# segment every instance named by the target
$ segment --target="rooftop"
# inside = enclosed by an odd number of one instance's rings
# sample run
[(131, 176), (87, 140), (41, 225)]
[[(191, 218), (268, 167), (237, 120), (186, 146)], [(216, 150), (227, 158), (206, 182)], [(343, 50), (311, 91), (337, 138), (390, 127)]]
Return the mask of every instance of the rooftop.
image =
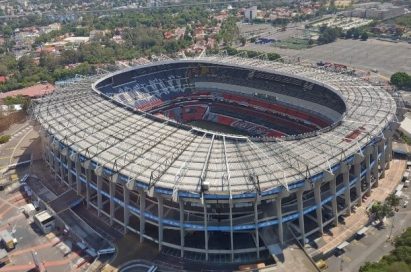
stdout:
[(53, 217), (47, 210), (45, 210), (40, 212), (33, 216), (39, 221), (42, 222), (49, 219)]
[(29, 87), (12, 91), (4, 93), (0, 93), (0, 99), (3, 99), (10, 96), (19, 96), (19, 95), (23, 96), (27, 96), (33, 98), (39, 97), (53, 92), (55, 88), (52, 84), (46, 83), (48, 84), (39, 84)]

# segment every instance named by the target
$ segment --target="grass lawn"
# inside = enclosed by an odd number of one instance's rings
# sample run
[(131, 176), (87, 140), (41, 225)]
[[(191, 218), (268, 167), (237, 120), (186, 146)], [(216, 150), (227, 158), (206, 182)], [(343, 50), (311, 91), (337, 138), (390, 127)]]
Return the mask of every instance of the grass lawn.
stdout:
[(289, 49), (293, 49), (297, 50), (306, 49), (311, 47), (311, 45), (309, 45), (309, 41), (305, 39), (293, 38), (289, 38), (289, 39), (278, 42), (273, 43), (273, 46), (281, 48)]

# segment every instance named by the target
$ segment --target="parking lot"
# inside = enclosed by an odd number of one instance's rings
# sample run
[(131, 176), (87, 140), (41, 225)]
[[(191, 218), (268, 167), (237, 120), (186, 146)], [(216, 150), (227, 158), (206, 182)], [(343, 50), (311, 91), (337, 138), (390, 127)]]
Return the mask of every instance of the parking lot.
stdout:
[(389, 76), (398, 71), (402, 71), (411, 73), (411, 44), (403, 42), (397, 43), (382, 41), (371, 39), (366, 41), (338, 39), (336, 42), (307, 49), (298, 50), (277, 48), (269, 45), (264, 45), (248, 44), (240, 49), (256, 50), (262, 52), (276, 52), (283, 56), (298, 57), (316, 62), (321, 61), (343, 64), (362, 69), (371, 70), (375, 69), (384, 76)]
[(51, 272), (70, 271), (81, 271), (87, 268), (88, 264), (81, 255), (81, 252), (69, 249), (70, 241), (65, 237), (56, 232), (53, 232), (46, 235), (42, 233), (37, 225), (33, 223), (33, 216), (26, 217), (22, 211), (31, 201), (30, 196), (23, 190), (24, 186), (20, 186), (22, 179), (29, 171), (30, 164), (24, 162), (31, 159), (33, 152), (37, 153), (39, 145), (37, 132), (33, 130), (32, 126), (26, 121), (21, 123), (12, 125), (3, 133), (11, 136), (10, 142), (0, 145), (0, 168), (3, 175), (2, 182), (4, 182), (4, 176), (12, 180), (12, 184), (7, 186), (4, 190), (0, 191), (0, 232), (4, 231), (8, 231), (15, 239), (17, 243), (15, 247), (8, 252), (10, 263), (5, 266), (0, 267), (0, 271), (27, 271), (36, 267), (36, 263)]

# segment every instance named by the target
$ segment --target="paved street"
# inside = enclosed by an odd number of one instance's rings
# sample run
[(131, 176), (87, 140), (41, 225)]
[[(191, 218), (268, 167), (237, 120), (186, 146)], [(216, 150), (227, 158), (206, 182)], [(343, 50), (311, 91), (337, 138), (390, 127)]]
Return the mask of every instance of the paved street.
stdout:
[[(329, 268), (327, 271), (333, 272), (338, 271), (342, 271), (351, 272), (358, 271), (361, 265), (368, 261), (376, 262), (383, 256), (389, 253), (394, 248), (389, 239), (391, 232), (391, 237), (393, 238), (401, 234), (407, 227), (411, 227), (411, 205), (408, 205), (407, 209), (402, 207), (400, 209), (393, 218), (389, 218), (385, 223), (385, 227), (381, 229), (371, 226), (366, 233), (366, 236), (359, 240), (354, 240), (345, 249), (346, 252), (338, 257), (334, 256), (330, 257), (327, 261)], [(403, 189), (403, 199), (411, 199), (411, 188)]]
[(397, 160), (395, 159), (391, 161), (391, 166), (389, 170), (386, 170), (386, 176), (382, 179), (379, 180), (379, 186), (372, 189), (371, 196), (364, 201), (361, 206), (357, 208), (355, 212), (345, 219), (345, 224), (341, 224), (331, 229), (329, 234), (324, 234), (323, 238), (326, 244), (318, 250), (326, 254), (351, 237), (365, 225), (368, 221), (367, 207), (369, 207), (374, 201), (384, 201), (388, 195), (392, 192), (400, 181), (405, 170), (406, 164), (405, 160)]

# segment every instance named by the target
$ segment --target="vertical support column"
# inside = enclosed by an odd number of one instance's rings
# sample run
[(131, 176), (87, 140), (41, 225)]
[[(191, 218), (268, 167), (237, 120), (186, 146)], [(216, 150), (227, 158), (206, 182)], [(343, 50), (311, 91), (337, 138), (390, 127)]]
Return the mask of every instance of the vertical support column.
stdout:
[(336, 186), (336, 177), (334, 174), (332, 178), (330, 181), (330, 186), (331, 194), (333, 195), (332, 202), (332, 208), (334, 219), (334, 225), (337, 226), (338, 224), (338, 208), (337, 203)]
[(208, 261), (209, 256), (208, 249), (208, 223), (207, 206), (205, 199), (203, 204), (204, 209), (203, 213), (204, 219), (204, 226), (205, 248), (206, 261)]
[(54, 178), (57, 183), (58, 179), (58, 174), (60, 171), (59, 165), (59, 161), (57, 159), (59, 156), (59, 154), (56, 148), (54, 146), (52, 149), (53, 162), (52, 167), (53, 165), (54, 174)]
[(52, 171), (54, 172), (54, 159), (55, 161), (53, 154), (53, 152), (51, 146), (49, 146), (48, 150), (49, 164)]
[(379, 145), (381, 150), (381, 155), (379, 160), (379, 164), (381, 171), (381, 176), (379, 177), (384, 178), (385, 176), (385, 161), (386, 157), (385, 146), (385, 141), (386, 140), (382, 139)]
[(101, 216), (102, 206), (102, 180), (103, 178), (99, 175), (97, 175), (97, 203), (98, 211), (97, 209), (98, 216)]
[(47, 153), (49, 154), (47, 154), (49, 162), (50, 167), (54, 172), (54, 160), (52, 147), (53, 143), (52, 137), (50, 135), (48, 138), (47, 136), (47, 140), (46, 138), (48, 144), (47, 145), (48, 149), (47, 147)]
[(341, 169), (343, 177), (343, 182), (345, 189), (344, 196), (344, 200), (347, 211), (346, 210), (347, 215), (350, 215), (351, 213), (351, 202), (350, 191), (349, 176), (349, 172), (350, 166), (346, 164), (341, 165)]
[(322, 214), (321, 195), (321, 184), (320, 182), (316, 182), (314, 185), (314, 194), (316, 206), (316, 210), (317, 224), (319, 228), (319, 231), (322, 235), (323, 233), (323, 225)]
[(372, 175), (374, 179), (374, 187), (378, 187), (378, 181), (379, 177), (378, 170), (378, 162), (379, 164), (378, 157), (378, 145), (374, 145), (372, 152), (372, 156), (374, 163), (373, 167), (372, 168)]
[(62, 153), (63, 151), (61, 150), (56, 151), (59, 153), (60, 159), (60, 178), (61, 182), (66, 183), (67, 181), (65, 180), (64, 169), (64, 162), (63, 158), (65, 158), (65, 157)]
[(229, 202), (229, 211), (230, 229), (230, 245), (231, 257), (231, 261), (234, 261), (234, 246), (233, 229), (233, 221), (232, 210), (233, 202), (232, 204), (232, 200), (230, 197)]
[(50, 146), (51, 165), (52, 167), (55, 180), (56, 180), (56, 171), (57, 159), (56, 159), (54, 143), (52, 141), (52, 144)]
[(305, 243), (305, 233), (304, 220), (304, 216), (303, 211), (304, 211), (302, 195), (303, 197), (303, 190), (300, 190), (296, 192), (297, 198), (297, 202), (299, 217), (299, 225), (301, 236), (302, 244), (304, 247)]
[(110, 203), (110, 225), (113, 225), (113, 220), (115, 216), (115, 204), (114, 200), (115, 196), (115, 192), (116, 184), (111, 180), (109, 181), (109, 185)]
[(276, 199), (276, 211), (278, 222), (278, 233), (280, 244), (283, 245), (284, 243), (284, 236), (283, 225), (282, 208), (282, 197), (280, 196), (279, 195)]
[(123, 212), (124, 222), (123, 220), (124, 226), (124, 235), (125, 233), (126, 235), (129, 224), (130, 214), (129, 206), (130, 202), (130, 191), (127, 187), (125, 183), (123, 186), (123, 199), (124, 207)]
[(146, 197), (145, 192), (141, 189), (140, 191), (139, 189), (140, 201), (140, 205), (139, 203), (140, 211), (140, 225), (139, 229), (140, 233), (140, 242), (141, 244), (144, 240), (145, 228), (145, 206), (146, 202), (145, 197)]
[(181, 254), (181, 258), (185, 257), (184, 256), (185, 237), (184, 224), (184, 203), (182, 199), (180, 199), (179, 202), (180, 220), (180, 236)]
[(89, 209), (90, 205), (90, 183), (92, 178), (91, 175), (91, 169), (89, 168), (87, 168), (85, 169), (86, 173), (86, 199), (87, 209)]
[(389, 138), (388, 144), (389, 142), (389, 151), (388, 149), (389, 153), (388, 151), (389, 157), (389, 161), (391, 161), (393, 156), (392, 148), (393, 138), (391, 135)]
[(357, 197), (357, 206), (361, 206), (362, 202), (361, 182), (361, 158), (359, 155), (355, 155), (354, 160), (354, 166), (353, 164), (354, 170), (354, 176), (357, 180), (355, 184), (355, 188)]
[(366, 171), (366, 186), (367, 184), (366, 195), (369, 196), (370, 196), (371, 192), (371, 170), (370, 155), (371, 151), (372, 153), (372, 148), (370, 147), (368, 148), (367, 148), (365, 157)]
[(71, 151), (67, 150), (66, 161), (67, 159), (67, 164), (68, 182), (70, 187), (74, 186), (73, 185), (73, 180), (71, 171), (72, 167), (72, 163), (73, 163), (70, 157), (70, 152)]
[(159, 251), (163, 250), (162, 249), (163, 235), (163, 197), (159, 196), (158, 195), (157, 201), (158, 199), (158, 216), (159, 220), (158, 227), (158, 241)]
[(392, 136), (388, 136), (386, 141), (387, 141), (386, 159), (385, 162), (386, 160), (386, 169), (388, 170), (390, 167), (390, 163), (392, 159)]
[(80, 178), (81, 174), (81, 166), (80, 159), (78, 155), (75, 156), (75, 160), (76, 178), (76, 182), (77, 194), (80, 195), (81, 195), (81, 182)]
[(46, 161), (46, 154), (47, 154), (46, 152), (47, 148), (46, 150), (45, 140), (45, 136), (43, 136), (47, 133), (42, 129), (39, 134), (40, 134), (40, 137), (42, 149), (42, 155), (43, 161)]
[(256, 251), (257, 259), (261, 258), (260, 257), (260, 253), (259, 236), (258, 219), (258, 201), (257, 198), (254, 204), (254, 214), (255, 228), (256, 246)]

